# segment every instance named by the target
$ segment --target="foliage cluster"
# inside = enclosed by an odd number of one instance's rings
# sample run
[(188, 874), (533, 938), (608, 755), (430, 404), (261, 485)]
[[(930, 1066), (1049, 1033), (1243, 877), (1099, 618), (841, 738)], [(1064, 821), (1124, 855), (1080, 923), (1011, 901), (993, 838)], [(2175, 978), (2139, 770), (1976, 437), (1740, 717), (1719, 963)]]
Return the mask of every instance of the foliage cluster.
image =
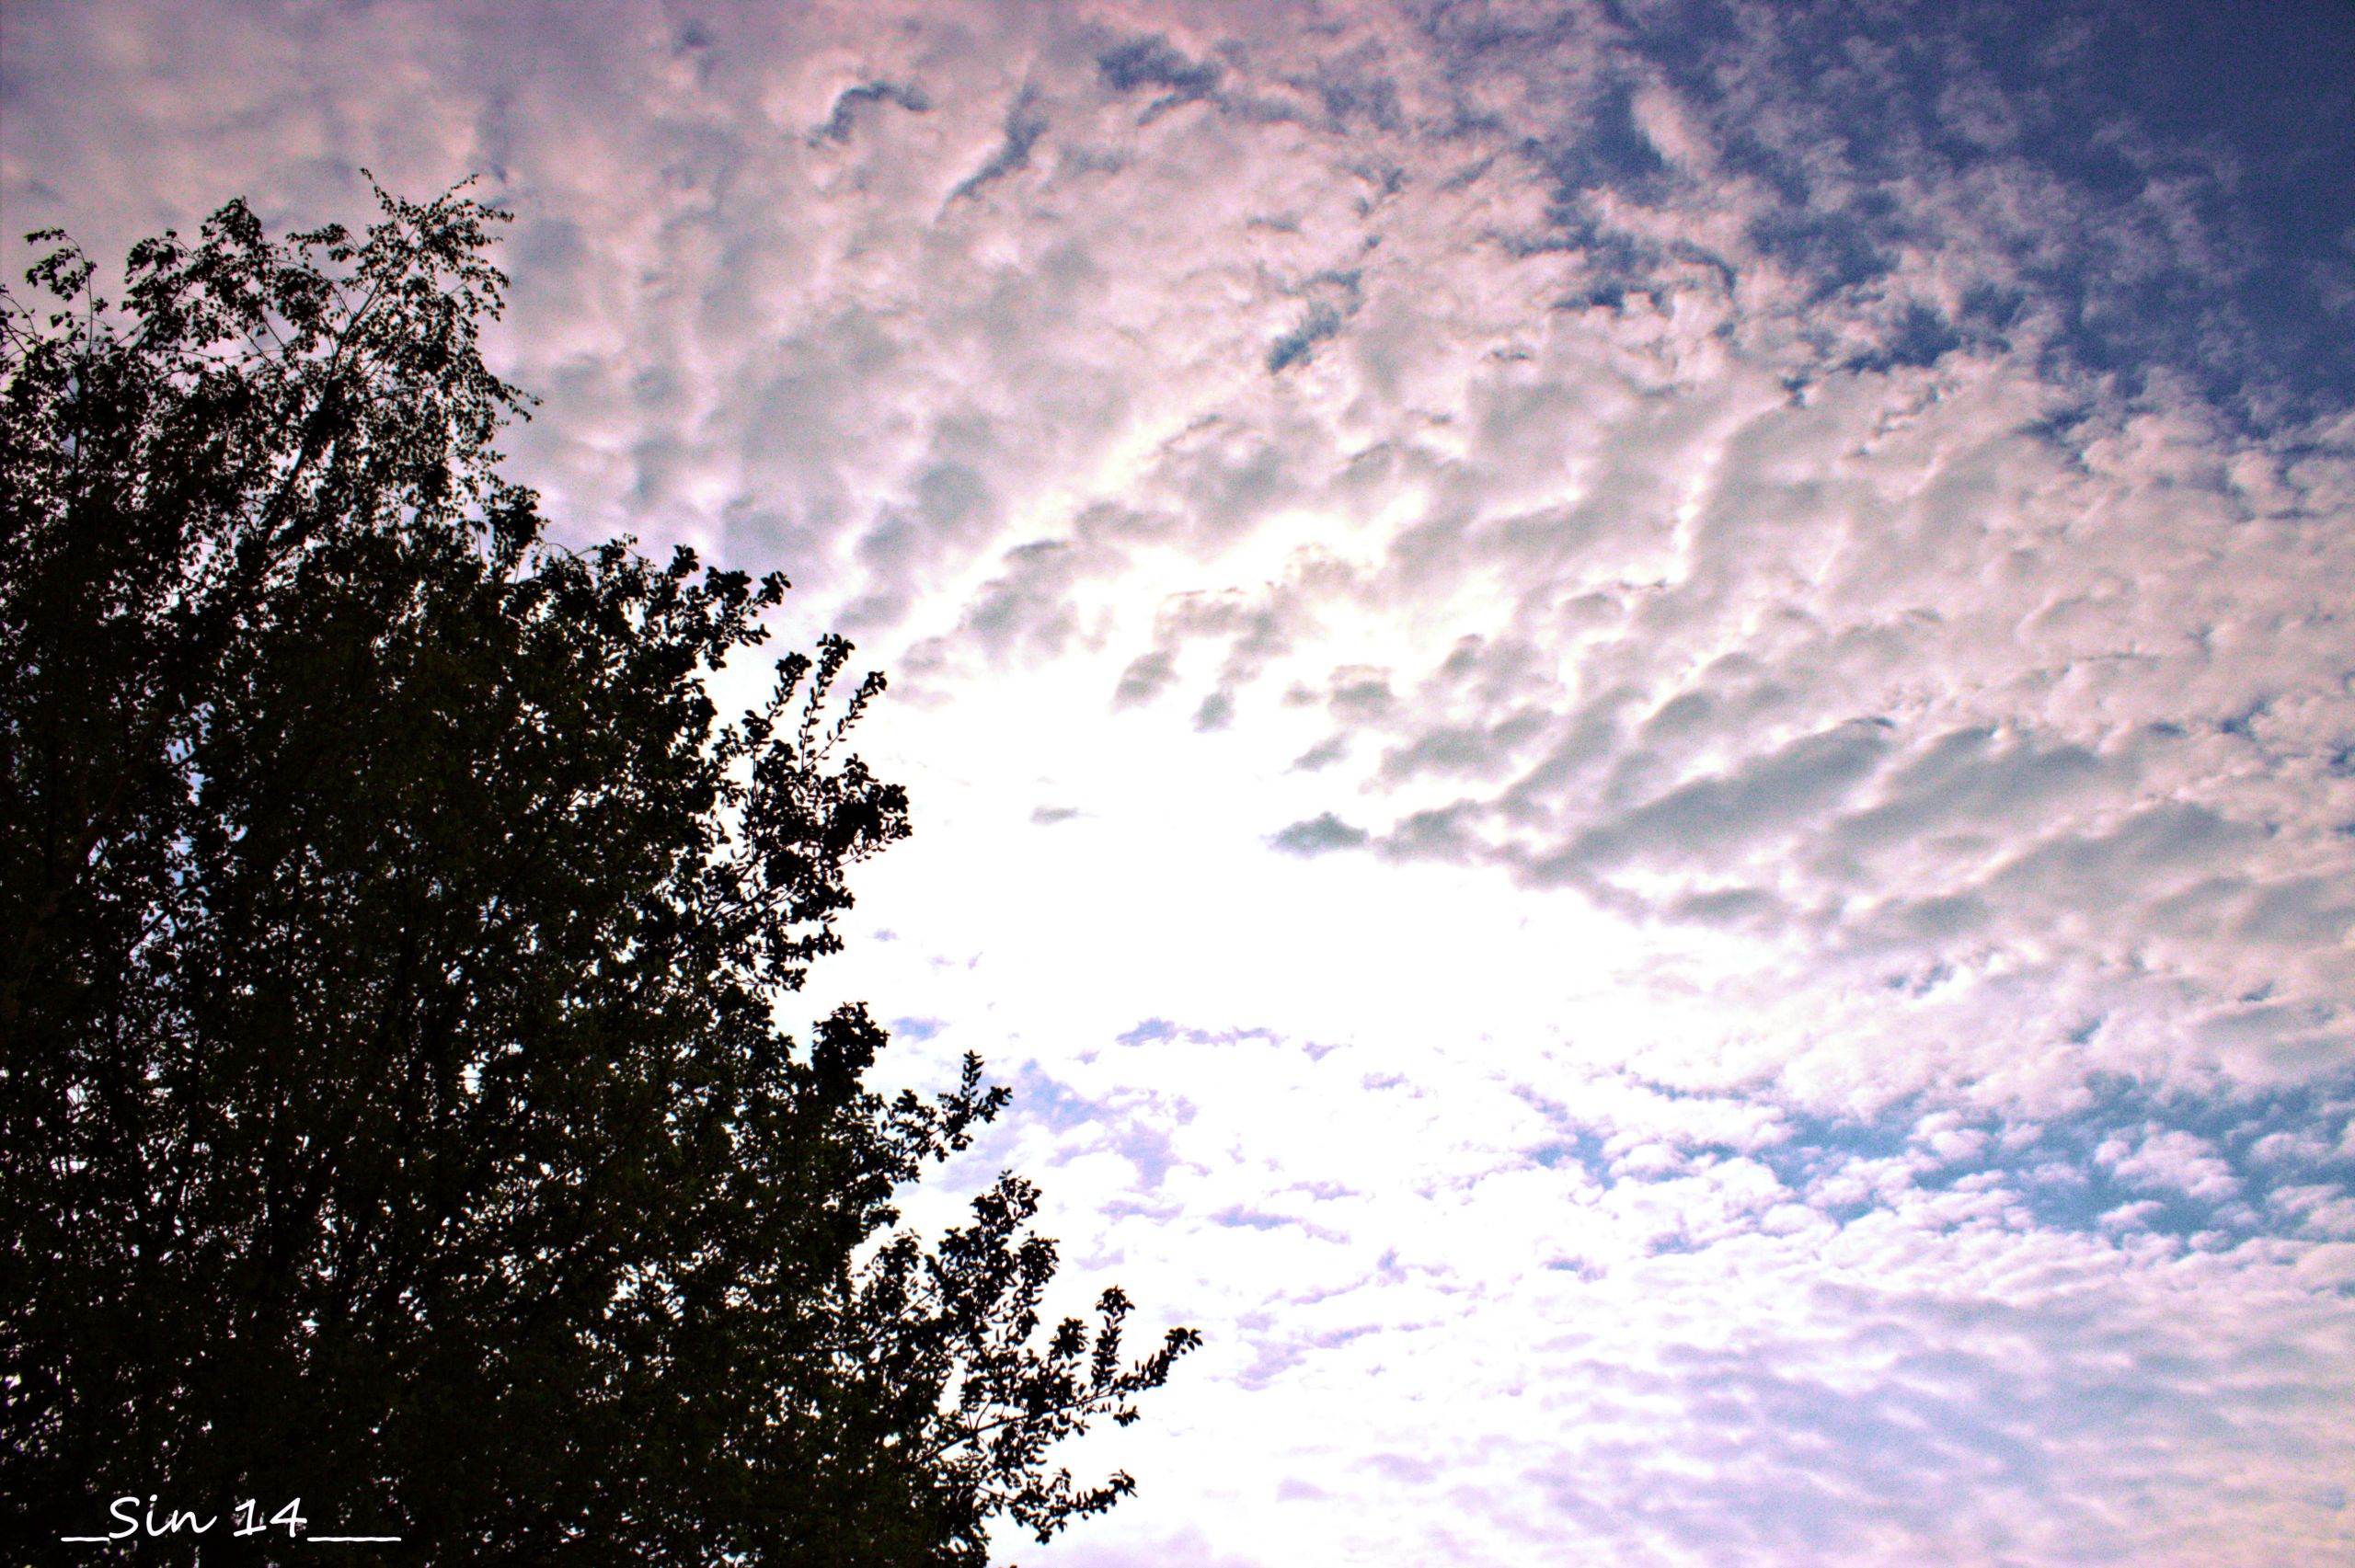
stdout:
[[(1045, 1538), (1132, 1489), (1126, 1474), (1086, 1487), (1048, 1464), (1050, 1446), (1163, 1382), (1191, 1333), (1124, 1360), (1125, 1297), (1105, 1291), (1096, 1322), (1040, 1323), (1055, 1248), (1028, 1230), (1037, 1194), (1008, 1174), (935, 1247), (895, 1230), (894, 1190), (962, 1148), (1006, 1101), (971, 1058), (953, 1093), (882, 1100), (863, 1083), (885, 1036), (860, 1007), (835, 1011), (803, 1046), (778, 1030), (775, 1004), (838, 940), (848, 867), (909, 833), (908, 798), (841, 749), (881, 677), (841, 698), (847, 643), (786, 658), (764, 706), (721, 725), (706, 684), (785, 592), (784, 579), (548, 545), (533, 493), (499, 476), (493, 439), (527, 400), (485, 368), (477, 337), (505, 282), (485, 255), (498, 215), (456, 191), (423, 205), (381, 195), (382, 222), (272, 239), (243, 203), (132, 251), (121, 310), (94, 296), (91, 265), (63, 242), (28, 277), (54, 300), (45, 317), (10, 296), (0, 323), (0, 1482), (20, 1541), (104, 1530), (117, 1494), (204, 1510), (300, 1495), (313, 1529), (403, 1536), (367, 1561), (980, 1564), (1000, 1513)], [(280, 1533), (234, 1540), (213, 1530), (203, 1561), (303, 1557)]]

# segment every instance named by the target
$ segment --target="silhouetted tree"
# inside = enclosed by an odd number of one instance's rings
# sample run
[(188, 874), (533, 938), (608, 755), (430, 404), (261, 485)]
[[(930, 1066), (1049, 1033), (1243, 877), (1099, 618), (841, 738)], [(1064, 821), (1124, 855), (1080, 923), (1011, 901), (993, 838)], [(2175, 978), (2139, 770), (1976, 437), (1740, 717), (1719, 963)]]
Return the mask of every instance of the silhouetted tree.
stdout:
[(494, 214), (457, 191), (424, 206), (380, 195), (385, 216), (362, 238), (332, 227), (274, 241), (241, 202), (131, 253), (124, 310), (94, 297), (90, 265), (63, 241), (28, 276), (57, 302), (46, 317), (9, 298), (0, 335), (0, 1483), (20, 1543), (120, 1529), (114, 1497), (226, 1518), (138, 1547), (137, 1561), (315, 1560), (281, 1528), (231, 1536), (299, 1496), (308, 1532), (401, 1535), (400, 1546), (341, 1548), (343, 1562), (980, 1564), (995, 1515), (1049, 1535), (1132, 1489), (1125, 1474), (1088, 1488), (1047, 1465), (1050, 1445), (1163, 1382), (1192, 1333), (1123, 1361), (1124, 1297), (1106, 1290), (1096, 1324), (1038, 1322), (1055, 1249), (1028, 1230), (1035, 1192), (1009, 1174), (933, 1250), (894, 1230), (893, 1190), (958, 1149), (1005, 1103), (971, 1058), (952, 1093), (883, 1100), (861, 1085), (885, 1035), (856, 1006), (834, 1012), (804, 1047), (778, 1031), (775, 1008), (837, 940), (846, 867), (909, 833), (907, 797), (839, 747), (882, 679), (837, 700), (848, 644), (786, 658), (765, 706), (719, 726), (705, 678), (761, 632), (784, 580), (545, 544), (534, 494), (497, 475), (493, 437), (524, 400), (484, 367), (476, 337), (505, 283), (484, 256)]

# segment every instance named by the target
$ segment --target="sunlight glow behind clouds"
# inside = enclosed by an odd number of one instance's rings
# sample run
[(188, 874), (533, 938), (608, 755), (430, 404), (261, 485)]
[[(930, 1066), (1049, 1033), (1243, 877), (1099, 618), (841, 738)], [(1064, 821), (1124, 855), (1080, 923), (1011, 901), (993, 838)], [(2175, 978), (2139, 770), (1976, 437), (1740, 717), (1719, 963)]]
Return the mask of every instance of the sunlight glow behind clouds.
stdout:
[(2232, 57), (2311, 118), (2193, 79), (2186, 62), (2246, 46), (2116, 8), (1553, 5), (724, 6), (223, 4), (19, 6), (5, 20), (8, 229), (63, 222), (99, 256), (244, 191), (273, 223), (363, 216), (354, 165), (419, 193), (474, 171), (515, 214), (504, 362), (546, 406), (510, 444), (570, 539), (626, 531), (795, 578), (782, 637), (843, 625), (895, 680), (862, 749), (915, 795), (918, 837), (865, 872), (852, 946), (815, 985), (910, 1021), (885, 1070), (925, 1080), (976, 1048), (1021, 1090), (1016, 1116), (954, 1173), (969, 1187), (1007, 1164), (1041, 1177), (1080, 1299), (1109, 1277), (1211, 1343), (1143, 1425), (1089, 1441), (1143, 1493), (1026, 1562), (2280, 1562), (2354, 1551), (2355, 1208), (2355, 279), (2346, 101), (2303, 58), (2355, 60), (2344, 17), (2292, 6), (2250, 27), (2283, 58)]

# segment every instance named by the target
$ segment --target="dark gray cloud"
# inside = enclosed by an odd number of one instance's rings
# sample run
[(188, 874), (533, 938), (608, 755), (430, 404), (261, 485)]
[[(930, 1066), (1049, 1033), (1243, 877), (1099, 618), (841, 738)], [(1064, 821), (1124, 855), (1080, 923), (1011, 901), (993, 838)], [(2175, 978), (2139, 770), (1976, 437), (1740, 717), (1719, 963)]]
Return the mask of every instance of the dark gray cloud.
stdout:
[(1632, 858), (1704, 860), (1743, 848), (1760, 839), (1783, 835), (1813, 823), (1863, 784), (1890, 749), (1886, 724), (1854, 720), (1830, 731), (1799, 738), (1775, 750), (1752, 758), (1729, 774), (1693, 780), (1588, 829), (1567, 849), (1570, 863), (1604, 865)]
[(1218, 88), (1223, 73), (1216, 62), (1189, 60), (1170, 44), (1166, 35), (1130, 39), (1105, 51), (1097, 59), (1104, 81), (1113, 91), (1124, 94), (1155, 87), (1165, 91), (1147, 112), (1156, 112), (1174, 104), (1206, 97)]
[(1339, 311), (1327, 304), (1319, 303), (1312, 305), (1294, 326), (1270, 347), (1267, 358), (1267, 368), (1270, 373), (1277, 373), (1308, 360), (1318, 344), (1338, 335), (1341, 330), (1343, 320)]
[(1991, 830), (2037, 817), (2107, 782), (2131, 784), (2131, 770), (2082, 747), (2028, 736), (2002, 737), (1993, 727), (1982, 726), (1953, 731), (1930, 742), (1914, 760), (1890, 773), (1874, 807), (1843, 817), (1828, 834), (1835, 853), (1867, 854), (1884, 845), (1903, 842), (1922, 834), (1964, 827)]
[(834, 100), (825, 123), (811, 132), (813, 140), (846, 141), (856, 129), (862, 109), (872, 104), (889, 104), (915, 114), (927, 113), (933, 105), (919, 88), (889, 82), (869, 82), (845, 89)]
[(1343, 821), (1329, 811), (1314, 818), (1292, 823), (1274, 835), (1270, 841), (1278, 850), (1290, 854), (1310, 856), (1344, 849), (1361, 847), (1370, 841), (1366, 830)]
[(1155, 650), (1137, 656), (1123, 671), (1113, 694), (1113, 706), (1118, 709), (1151, 701), (1175, 681), (1176, 674), (1172, 657), (1163, 650)]
[(1037, 92), (1026, 86), (1008, 110), (1004, 124), (1004, 140), (981, 166), (951, 190), (950, 200), (972, 197), (993, 182), (1028, 167), (1032, 152), (1050, 128)]

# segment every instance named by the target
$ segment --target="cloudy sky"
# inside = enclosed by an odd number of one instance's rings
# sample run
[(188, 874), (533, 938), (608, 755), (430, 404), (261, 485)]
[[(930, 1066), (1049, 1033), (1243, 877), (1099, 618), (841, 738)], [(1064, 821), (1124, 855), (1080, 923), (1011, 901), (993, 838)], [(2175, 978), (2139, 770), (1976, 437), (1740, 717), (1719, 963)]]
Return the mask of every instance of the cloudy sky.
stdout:
[(814, 988), (896, 1019), (895, 1081), (936, 1082), (971, 1048), (1019, 1092), (1015, 1113), (915, 1211), (935, 1224), (1003, 1165), (1041, 1181), (1074, 1306), (1109, 1280), (1210, 1340), (1135, 1429), (1090, 1439), (1074, 1462), (1136, 1472), (1137, 1498), (1019, 1560), (1037, 1568), (1317, 1568), (1317, 1564), (2315, 1563), (2355, 1560), (2355, 12), (2343, 3), (1762, 6), (1600, 0), (839, 4), (12, 0), (0, 25), (0, 153), (10, 276), (52, 223), (105, 256), (243, 193), (273, 225), (370, 216), (362, 167), (419, 197), (465, 177), (513, 216), (499, 366), (546, 401), (509, 450), (568, 540), (630, 534), (795, 579), (783, 636), (843, 628), (893, 681), (861, 750), (913, 793), (918, 835), (864, 876), (845, 953)]

